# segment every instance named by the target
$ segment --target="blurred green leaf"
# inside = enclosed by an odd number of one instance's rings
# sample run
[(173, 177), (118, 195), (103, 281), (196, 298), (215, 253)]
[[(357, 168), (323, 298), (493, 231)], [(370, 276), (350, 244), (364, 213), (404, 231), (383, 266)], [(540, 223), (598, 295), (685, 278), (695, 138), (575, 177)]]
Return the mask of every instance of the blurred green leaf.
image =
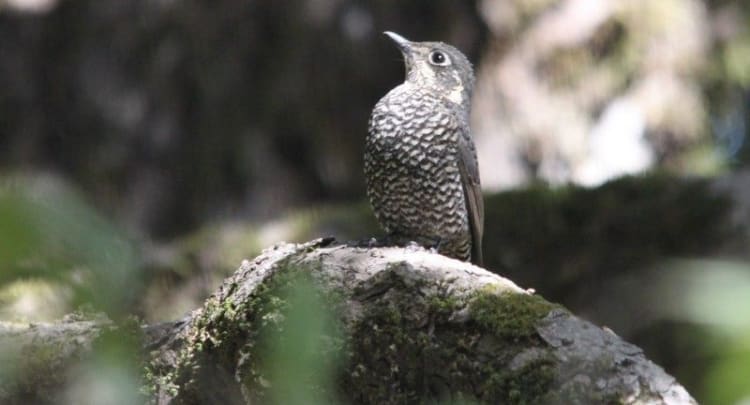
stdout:
[(750, 403), (750, 330), (746, 335), (730, 341), (722, 347), (722, 358), (709, 369), (705, 382), (706, 397), (711, 399), (711, 403), (719, 405), (742, 404)]
[(17, 276), (19, 271), (18, 266), (23, 258), (31, 257), (34, 246), (40, 245), (40, 236), (38, 230), (30, 225), (32, 216), (22, 197), (9, 191), (0, 188), (0, 284)]
[(335, 389), (334, 378), (341, 359), (337, 343), (340, 339), (334, 318), (320, 294), (311, 281), (303, 277), (298, 277), (282, 293), (288, 305), (279, 328), (267, 328), (267, 333), (263, 336), (264, 348), (259, 352), (265, 355), (263, 363), (271, 382), (270, 395), (273, 403), (286, 404), (328, 404), (335, 403), (333, 393)]
[(124, 366), (115, 360), (104, 357), (96, 357), (90, 361), (82, 363), (75, 371), (73, 382), (68, 388), (66, 395), (67, 403), (74, 404), (94, 404), (133, 405), (145, 403), (139, 393), (140, 383), (134, 370)]
[(729, 43), (724, 51), (724, 60), (726, 67), (726, 74), (729, 79), (735, 81), (745, 88), (750, 88), (750, 33), (734, 41)]
[(108, 221), (89, 205), (71, 188), (59, 180), (48, 177), (9, 177), (0, 179), (0, 285), (19, 279), (33, 277), (56, 281), (74, 289), (73, 304), (90, 303), (114, 316), (123, 313), (131, 299), (136, 298), (140, 288), (139, 265), (136, 250), (114, 225)]
[(710, 400), (711, 404), (725, 405), (744, 403), (750, 400), (750, 312), (750, 265), (744, 262), (721, 260), (703, 260), (693, 259), (672, 261), (665, 270), (666, 276), (660, 284), (663, 291), (677, 292), (675, 302), (665, 302), (662, 309), (669, 318), (690, 322), (704, 327), (710, 338), (702, 340), (702, 349), (711, 353), (712, 361), (705, 373), (702, 392), (696, 392), (699, 399)]
[(117, 405), (141, 404), (145, 401), (139, 392), (142, 385), (140, 373), (142, 359), (140, 355), (140, 329), (137, 320), (131, 319), (121, 324), (116, 330), (104, 330), (95, 342), (92, 355), (78, 364), (76, 368), (72, 370), (71, 379), (72, 383), (68, 388), (66, 395), (69, 403), (78, 403), (85, 404), (103, 403)]
[(669, 311), (672, 318), (708, 325), (716, 332), (731, 336), (744, 335), (750, 332), (750, 272), (750, 266), (746, 263), (718, 260), (679, 260), (670, 263), (666, 279), (662, 284), (666, 288), (683, 292), (678, 296), (682, 298), (673, 303)]

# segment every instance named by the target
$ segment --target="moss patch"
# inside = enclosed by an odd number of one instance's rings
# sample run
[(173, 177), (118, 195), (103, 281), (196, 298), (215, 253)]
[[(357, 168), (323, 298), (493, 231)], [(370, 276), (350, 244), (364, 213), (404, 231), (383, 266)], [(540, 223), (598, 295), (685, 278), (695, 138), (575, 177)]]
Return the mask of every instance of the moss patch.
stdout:
[[(472, 401), (511, 404), (535, 404), (551, 388), (555, 361), (545, 350), (542, 341), (534, 337), (534, 325), (555, 306), (537, 297), (518, 294), (496, 294), (492, 291), (483, 291), (474, 296), (461, 298), (444, 291), (430, 297), (414, 296), (413, 289), (404, 288), (396, 283), (374, 302), (366, 305), (370, 309), (352, 329), (350, 367), (347, 375), (342, 377), (343, 387), (349, 388), (349, 401), (369, 403), (419, 403), (443, 401)], [(510, 367), (511, 361), (520, 351), (538, 345), (538, 355), (514, 368)], [(468, 310), (470, 321), (457, 321)]]
[(490, 290), (485, 290), (475, 295), (470, 303), (469, 308), (473, 318), (481, 327), (499, 338), (515, 340), (530, 337), (536, 334), (536, 324), (553, 309), (561, 307), (550, 303), (538, 296), (506, 292), (506, 293), (497, 294)]
[(515, 404), (538, 404), (540, 400), (549, 390), (555, 377), (554, 360), (551, 356), (545, 356), (527, 364), (516, 370), (510, 370), (505, 367), (497, 368), (486, 367), (487, 376), (482, 384), (483, 400), (494, 403)]
[[(285, 353), (275, 349), (281, 344), (293, 351), (310, 342), (295, 340), (309, 337), (303, 333), (296, 333), (290, 338), (287, 332), (299, 327), (298, 323), (307, 322), (321, 314), (317, 313), (318, 306), (323, 306), (327, 309), (337, 307), (340, 297), (335, 294), (326, 294), (316, 288), (308, 270), (291, 264), (288, 260), (279, 264), (272, 274), (254, 289), (250, 297), (236, 297), (231, 293), (237, 286), (229, 283), (223, 295), (209, 298), (200, 315), (195, 319), (183, 350), (180, 354), (176, 373), (167, 374), (154, 365), (146, 372), (151, 386), (171, 390), (179, 397), (210, 401), (219, 398), (230, 398), (229, 403), (247, 398), (260, 402), (269, 401), (268, 393), (276, 386), (283, 386), (283, 381), (273, 381), (271, 377), (276, 362), (284, 356), (267, 357)], [(316, 338), (315, 354), (322, 345), (320, 363), (336, 360), (334, 354), (343, 347), (342, 340), (336, 337), (334, 331), (329, 335), (322, 336), (328, 331), (309, 332)], [(299, 305), (289, 301), (290, 296), (300, 285), (309, 286), (308, 303), (314, 301), (316, 308), (311, 309), (311, 305)], [(323, 387), (312, 387), (309, 392), (325, 391)], [(293, 311), (314, 311), (308, 316)], [(293, 317), (296, 324), (286, 324), (289, 316)], [(309, 354), (310, 350), (301, 350), (302, 355)], [(336, 328), (326, 321), (325, 327)], [(237, 377), (241, 380), (241, 384), (236, 384)], [(304, 391), (301, 384), (298, 391)], [(295, 364), (299, 368), (305, 365)]]

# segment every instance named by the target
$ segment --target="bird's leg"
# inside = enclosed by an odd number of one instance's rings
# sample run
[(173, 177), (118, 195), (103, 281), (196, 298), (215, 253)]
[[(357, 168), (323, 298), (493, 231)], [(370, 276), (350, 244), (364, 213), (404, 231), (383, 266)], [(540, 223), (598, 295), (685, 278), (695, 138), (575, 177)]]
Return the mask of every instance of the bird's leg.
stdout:
[(400, 233), (391, 233), (385, 238), (384, 242), (386, 246), (394, 246), (403, 247), (412, 250), (417, 250), (423, 248), (428, 248), (432, 245), (433, 239), (420, 236), (407, 236)]
[(368, 248), (378, 248), (389, 247), (402, 246), (406, 245), (405, 238), (399, 235), (389, 234), (381, 237), (371, 237), (370, 239), (363, 242)]
[(407, 238), (397, 233), (389, 233), (383, 240), (383, 246), (405, 246), (408, 242)]
[(442, 246), (443, 241), (443, 237), (422, 236), (410, 237), (397, 233), (392, 233), (385, 236), (381, 241), (371, 241), (370, 246), (383, 246), (393, 246), (404, 247), (413, 249), (418, 247), (423, 248), (438, 254)]
[(433, 242), (430, 246), (430, 251), (434, 253), (439, 253), (441, 245), (443, 241), (442, 237), (437, 236), (439, 237), (433, 238)]
[(407, 247), (419, 247), (430, 251), (438, 254), (442, 241), (442, 237), (422, 236), (417, 237), (409, 238), (408, 240)]

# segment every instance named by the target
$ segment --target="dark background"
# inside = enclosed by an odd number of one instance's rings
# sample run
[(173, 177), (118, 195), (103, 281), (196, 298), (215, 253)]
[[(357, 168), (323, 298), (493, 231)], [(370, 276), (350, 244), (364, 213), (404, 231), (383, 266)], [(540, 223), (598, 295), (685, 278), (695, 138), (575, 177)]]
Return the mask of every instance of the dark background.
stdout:
[[(333, 235), (344, 241), (380, 234), (364, 198), (362, 151), (368, 117), (375, 102), (404, 78), (401, 57), (381, 31), (392, 30), (414, 40), (442, 40), (461, 48), (475, 65), (477, 80), (472, 119), (487, 205), (486, 266), (635, 342), (704, 403), (732, 403), (747, 395), (748, 351), (750, 308), (724, 299), (728, 287), (741, 299), (749, 294), (746, 233), (737, 230), (737, 208), (730, 197), (716, 195), (714, 183), (728, 179), (733, 193), (747, 186), (750, 87), (750, 6), (742, 1), (500, 1), (394, 1), (310, 0), (306, 1), (198, 0), (10, 0), (0, 3), (0, 241), (3, 319), (24, 321), (55, 319), (87, 302), (110, 313), (137, 313), (148, 321), (172, 319), (197, 306), (238, 263), (274, 243)], [(712, 308), (708, 315), (694, 308)]]

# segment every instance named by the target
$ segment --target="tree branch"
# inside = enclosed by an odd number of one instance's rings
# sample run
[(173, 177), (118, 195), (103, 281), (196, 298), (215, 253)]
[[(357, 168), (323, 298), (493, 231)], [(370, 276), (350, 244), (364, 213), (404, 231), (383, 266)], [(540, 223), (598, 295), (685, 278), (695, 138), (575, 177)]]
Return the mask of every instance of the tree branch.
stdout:
[(508, 280), (480, 268), (416, 248), (370, 248), (353, 245), (328, 245), (332, 241), (320, 240), (301, 245), (283, 244), (268, 250), (251, 262), (245, 261), (211, 298), (186, 320), (173, 325), (155, 347), (152, 369), (163, 378), (155, 382), (158, 403), (207, 403), (231, 397), (237, 404), (262, 400), (273, 383), (257, 365), (260, 321), (272, 314), (263, 296), (281, 297), (277, 291), (294, 279), (293, 274), (308, 274), (331, 301), (344, 332), (343, 348), (348, 352), (346, 371), (337, 376), (338, 398), (355, 403), (389, 403), (417, 401), (466, 399), (506, 403), (695, 403), (687, 392), (659, 367), (647, 360), (640, 349), (623, 341), (613, 333), (575, 317), (566, 310), (522, 289)]

